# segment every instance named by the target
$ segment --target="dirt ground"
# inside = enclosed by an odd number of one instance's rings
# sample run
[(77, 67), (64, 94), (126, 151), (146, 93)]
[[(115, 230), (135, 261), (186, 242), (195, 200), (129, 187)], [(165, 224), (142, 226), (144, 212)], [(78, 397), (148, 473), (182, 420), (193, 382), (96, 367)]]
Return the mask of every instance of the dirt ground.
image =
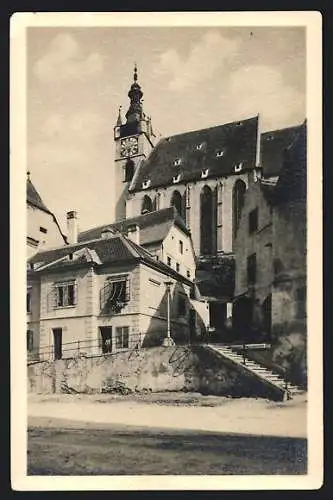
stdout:
[(134, 394), (126, 396), (110, 395), (68, 395), (30, 396), (28, 404), (28, 475), (98, 475), (183, 474), (187, 475), (282, 474), (305, 474), (307, 465), (306, 414), (306, 396), (284, 403), (278, 403), (260, 399), (235, 399), (179, 393), (160, 393), (156, 394)]

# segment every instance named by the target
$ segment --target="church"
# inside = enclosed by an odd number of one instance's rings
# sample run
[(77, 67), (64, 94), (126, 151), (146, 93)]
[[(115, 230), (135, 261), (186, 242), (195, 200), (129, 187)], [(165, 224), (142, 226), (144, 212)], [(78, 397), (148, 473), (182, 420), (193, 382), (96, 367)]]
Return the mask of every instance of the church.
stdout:
[[(115, 197), (115, 217), (107, 224), (79, 232), (76, 210), (67, 213), (68, 236), (56, 231), (57, 241), (50, 240), (31, 253), (28, 265), (27, 320), (31, 355), (40, 358), (43, 347), (46, 358), (53, 351), (56, 359), (62, 356), (62, 343), (88, 342), (91, 348), (103, 353), (108, 341), (117, 350), (139, 343), (143, 345), (161, 345), (167, 333), (179, 343), (197, 339), (222, 342), (241, 341), (253, 342), (252, 322), (258, 308), (265, 308), (264, 332), (280, 329), (286, 301), (290, 304), (290, 328), (293, 333), (295, 319), (302, 324), (302, 340), (306, 337), (305, 303), (306, 243), (304, 237), (296, 239), (294, 227), (298, 220), (306, 228), (306, 197), (304, 193), (291, 203), (298, 204), (300, 216), (285, 226), (291, 205), (277, 200), (268, 204), (261, 196), (268, 190), (276, 193), (288, 190), (295, 171), (301, 171), (301, 178), (306, 178), (306, 141), (302, 140), (306, 134), (306, 124), (261, 134), (258, 115), (234, 122), (157, 139), (153, 129), (151, 117), (145, 114), (142, 103), (143, 93), (135, 66), (132, 84), (128, 93), (129, 106), (124, 118), (120, 108), (114, 129), (115, 155), (114, 193)], [(295, 270), (292, 264), (287, 268), (292, 280), (297, 273), (296, 292), (285, 297), (272, 277), (273, 260), (285, 261), (283, 253), (288, 252), (292, 261), (295, 250), (300, 256)], [(28, 204), (44, 216), (46, 213), (56, 227), (56, 219), (46, 207), (29, 179), (27, 184)], [(264, 260), (256, 275), (249, 266), (256, 252)], [(282, 246), (283, 227), (288, 227), (288, 246)], [(292, 160), (286, 161), (285, 152), (294, 151)], [(36, 228), (41, 231), (40, 218), (34, 218)], [(257, 216), (254, 227), (253, 212)], [(281, 182), (286, 175), (289, 181)], [(264, 341), (270, 342), (270, 334)]]
[[(135, 66), (133, 82), (128, 93), (130, 103), (124, 119), (120, 110), (114, 130), (115, 152), (115, 187), (116, 205), (115, 214), (117, 222), (174, 206), (190, 232), (196, 257), (196, 284), (201, 296), (209, 302), (210, 331), (225, 339), (227, 335), (226, 325), (231, 323), (235, 286), (235, 245), (245, 193), (250, 185), (261, 179), (263, 170), (261, 149), (275, 150), (281, 153), (293, 139), (291, 132), (295, 129), (285, 129), (284, 142), (279, 141), (280, 134), (260, 134), (259, 114), (240, 121), (165, 137), (156, 142), (151, 117), (145, 114), (142, 103), (143, 91), (138, 81), (138, 74)], [(269, 171), (270, 159), (265, 155), (265, 169)], [(173, 268), (177, 263), (169, 259), (168, 264)], [(267, 136), (272, 137), (267, 149)]]

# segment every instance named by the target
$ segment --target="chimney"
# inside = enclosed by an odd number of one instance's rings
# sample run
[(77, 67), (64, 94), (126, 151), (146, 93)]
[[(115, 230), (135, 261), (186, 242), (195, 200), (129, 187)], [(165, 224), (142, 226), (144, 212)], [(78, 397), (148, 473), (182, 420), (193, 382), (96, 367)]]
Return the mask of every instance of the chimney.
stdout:
[(138, 245), (140, 245), (140, 229), (138, 224), (132, 224), (128, 226), (127, 231), (127, 237), (132, 241)]
[(73, 210), (74, 211), (71, 211), (67, 212), (67, 222), (68, 242), (69, 244), (73, 244), (77, 243), (78, 239), (78, 223), (77, 212)]

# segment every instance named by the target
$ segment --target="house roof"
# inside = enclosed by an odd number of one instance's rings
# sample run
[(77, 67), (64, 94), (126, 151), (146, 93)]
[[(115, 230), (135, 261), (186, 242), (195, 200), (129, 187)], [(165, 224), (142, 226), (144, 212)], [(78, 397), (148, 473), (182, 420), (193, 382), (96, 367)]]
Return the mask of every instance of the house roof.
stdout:
[[(157, 260), (146, 250), (121, 234), (117, 234), (109, 238), (86, 241), (77, 244), (60, 247), (49, 250), (39, 252), (29, 259), (28, 263), (36, 266), (35, 271), (44, 271), (44, 265), (46, 270), (62, 270), (71, 267), (94, 263), (98, 265), (139, 261), (153, 267), (161, 272), (178, 280), (191, 284), (191, 281), (187, 279), (163, 263)], [(82, 252), (85, 248), (86, 252)], [(74, 254), (78, 251), (78, 255)]]
[[(154, 188), (173, 184), (173, 178), (180, 174), (180, 183), (192, 181), (201, 179), (202, 172), (208, 169), (207, 178), (233, 174), (235, 166), (242, 164), (242, 170), (254, 169), (256, 158), (256, 152), (258, 128), (258, 116), (249, 119), (176, 135), (161, 139), (145, 161), (140, 164), (138, 172), (134, 178), (130, 190), (134, 192), (142, 190), (142, 183), (150, 180), (149, 188)], [(181, 163), (177, 166), (173, 163), (179, 159)], [(222, 152), (221, 156), (216, 156), (218, 152)]]
[(279, 175), (281, 171), (284, 159), (284, 151), (290, 146), (301, 129), (302, 125), (300, 125), (272, 131), (261, 134), (260, 155), (261, 164), (263, 169), (263, 177), (274, 177)]
[(295, 200), (305, 200), (307, 193), (307, 126), (305, 121), (300, 128), (297, 135), (284, 153), (284, 162), (275, 190), (274, 196), (276, 201), (279, 202)]
[(32, 205), (47, 213), (52, 214), (51, 213), (44, 203), (41, 197), (30, 179), (30, 177), (28, 177), (27, 182), (27, 203)]
[(80, 233), (78, 237), (79, 242), (100, 238), (103, 231), (108, 229), (113, 232), (125, 233), (130, 225), (137, 224), (140, 229), (140, 245), (145, 246), (149, 246), (150, 244), (164, 240), (173, 224), (175, 224), (184, 232), (188, 235), (190, 235), (190, 233), (181, 217), (179, 216), (175, 207), (169, 207), (158, 211), (154, 211), (140, 216), (129, 218), (121, 222), (108, 224), (87, 230)]

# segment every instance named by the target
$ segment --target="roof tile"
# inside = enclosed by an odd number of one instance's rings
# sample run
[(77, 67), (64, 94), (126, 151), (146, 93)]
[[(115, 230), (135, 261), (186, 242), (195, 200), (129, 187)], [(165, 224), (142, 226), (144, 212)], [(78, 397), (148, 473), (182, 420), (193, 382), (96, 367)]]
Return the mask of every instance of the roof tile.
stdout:
[(133, 192), (141, 190), (144, 182), (151, 181), (150, 187), (154, 188), (172, 184), (172, 179), (181, 174), (180, 182), (187, 182), (201, 179), (202, 172), (208, 169), (208, 177), (213, 177), (234, 174), (236, 166), (241, 163), (244, 170), (251, 169), (255, 167), (258, 126), (258, 116), (238, 122), (234, 122), (218, 126), (176, 135), (161, 139), (146, 160), (140, 164), (139, 170), (134, 185), (130, 188)]

